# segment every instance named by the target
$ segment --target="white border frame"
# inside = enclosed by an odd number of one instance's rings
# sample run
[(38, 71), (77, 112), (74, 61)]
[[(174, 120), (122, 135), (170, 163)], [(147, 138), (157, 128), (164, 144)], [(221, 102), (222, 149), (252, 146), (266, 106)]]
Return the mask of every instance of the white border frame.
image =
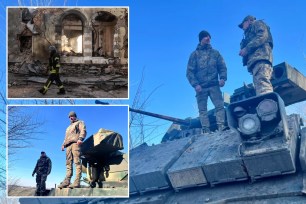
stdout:
[[(130, 164), (129, 151), (130, 137), (129, 132), (130, 134), (129, 127), (129, 122), (130, 118), (129, 109), (129, 105), (37, 105), (29, 104), (31, 105), (9, 104), (11, 105), (6, 105), (6, 197), (9, 198), (38, 198), (67, 198), (86, 198), (90, 199), (95, 198), (129, 198), (130, 194), (129, 195), (130, 189)], [(28, 107), (37, 106), (41, 107), (45, 106), (56, 107), (70, 106), (75, 107), (79, 106), (82, 107), (84, 106), (89, 107), (87, 106), (94, 107), (113, 107), (117, 106), (122, 107), (127, 107), (127, 148), (128, 168), (128, 181), (127, 196), (9, 196), (8, 193), (8, 162), (9, 164), (8, 157), (8, 117), (9, 113), (8, 112), (8, 107), (10, 106), (15, 106)]]
[[(6, 9), (6, 61), (6, 98), (10, 100), (53, 100), (51, 99), (58, 100), (64, 99), (67, 100), (94, 100), (129, 100), (130, 92), (130, 51), (129, 53), (130, 47), (130, 11), (129, 6), (95, 6), (97, 7), (91, 6), (36, 6), (38, 7), (30, 6), (7, 6)], [(128, 56), (127, 60), (128, 64), (128, 79), (127, 94), (127, 98), (43, 98), (45, 97), (39, 98), (8, 98), (8, 46), (8, 9), (10, 8), (54, 8), (66, 8), (70, 9), (75, 8), (75, 9), (86, 8), (90, 9), (91, 8), (119, 8), (123, 8), (127, 9), (128, 15), (128, 27), (127, 31), (128, 37)]]

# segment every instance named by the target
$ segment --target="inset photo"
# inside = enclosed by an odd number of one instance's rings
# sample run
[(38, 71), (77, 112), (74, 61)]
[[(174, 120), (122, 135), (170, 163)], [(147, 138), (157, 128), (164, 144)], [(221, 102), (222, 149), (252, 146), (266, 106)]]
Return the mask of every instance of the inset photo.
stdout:
[(57, 98), (91, 99), (93, 98), (116, 99), (129, 99), (129, 64), (128, 51), (129, 27), (128, 25), (129, 7), (7, 7), (7, 98), (12, 99)]
[(7, 111), (7, 197), (33, 197), (37, 196), (46, 197), (107, 197), (111, 198), (125, 197), (129, 197), (129, 150), (128, 146), (129, 142), (128, 134), (129, 130), (128, 125), (128, 106), (124, 105), (90, 106), (36, 106), (8, 105)]

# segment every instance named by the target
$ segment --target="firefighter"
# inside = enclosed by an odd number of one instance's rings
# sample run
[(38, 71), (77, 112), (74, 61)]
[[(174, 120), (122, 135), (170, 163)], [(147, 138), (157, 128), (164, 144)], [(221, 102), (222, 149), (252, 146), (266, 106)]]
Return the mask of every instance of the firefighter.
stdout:
[(49, 67), (50, 73), (49, 77), (44, 86), (44, 87), (39, 90), (40, 93), (44, 95), (45, 95), (48, 90), (53, 82), (54, 80), (59, 88), (59, 92), (57, 94), (61, 95), (65, 94), (65, 90), (63, 84), (60, 79), (59, 73), (60, 65), (60, 57), (56, 50), (55, 46), (49, 46), (50, 57), (49, 58)]

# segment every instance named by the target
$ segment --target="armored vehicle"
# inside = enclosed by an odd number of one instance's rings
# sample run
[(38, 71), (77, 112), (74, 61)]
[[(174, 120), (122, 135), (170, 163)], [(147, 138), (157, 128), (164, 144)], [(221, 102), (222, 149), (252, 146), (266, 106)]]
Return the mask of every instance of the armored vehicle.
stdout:
[[(211, 133), (202, 133), (199, 118), (187, 119), (180, 119), (130, 108), (131, 111), (174, 122), (165, 134), (160, 144), (149, 146), (145, 143), (135, 148), (130, 151), (129, 191), (130, 199), (89, 199), (85, 201), (92, 204), (99, 203), (134, 203), (139, 204), (178, 203), (306, 203), (306, 174), (306, 129), (303, 125), (300, 115), (296, 114), (287, 115), (284, 107), (306, 100), (306, 78), (296, 69), (285, 62), (274, 66), (272, 83), (275, 92), (257, 96), (252, 85), (246, 85), (235, 90), (226, 107), (227, 124), (228, 128), (223, 131), (216, 131), (216, 127), (212, 124)], [(212, 110), (209, 116), (211, 124), (216, 123)], [(79, 200), (70, 200), (70, 204)], [(21, 200), (22, 204), (26, 203)]]
[[(211, 134), (202, 134), (201, 126), (198, 118), (184, 120), (133, 109), (131, 111), (172, 121), (173, 123), (164, 136), (161, 144), (150, 146), (144, 144), (130, 151), (130, 199), (125, 203), (243, 203), (247, 201), (251, 203), (273, 202), (277, 203), (306, 202), (306, 198), (303, 194), (306, 185), (304, 173), (306, 165), (305, 150), (306, 130), (303, 125), (299, 114), (286, 115), (285, 107), (306, 100), (306, 78), (296, 69), (285, 62), (274, 66), (272, 82), (275, 92), (257, 96), (251, 84), (236, 89), (230, 97), (230, 103), (226, 105), (226, 112), (228, 129), (223, 131), (216, 131), (216, 125), (212, 125)], [(216, 123), (212, 110), (209, 114), (211, 125)]]

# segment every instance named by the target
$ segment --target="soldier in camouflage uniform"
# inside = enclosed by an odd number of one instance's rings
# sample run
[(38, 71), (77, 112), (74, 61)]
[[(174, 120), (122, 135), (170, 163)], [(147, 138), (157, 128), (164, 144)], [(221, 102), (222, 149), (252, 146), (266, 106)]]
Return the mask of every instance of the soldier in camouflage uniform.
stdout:
[(273, 92), (273, 88), (270, 81), (272, 73), (272, 65), (273, 55), (272, 57), (273, 41), (272, 36), (270, 32), (270, 28), (261, 20), (258, 20), (254, 17), (249, 15), (244, 18), (242, 22), (238, 26), (244, 30), (244, 37), (240, 44), (241, 49), (239, 55), (243, 57), (243, 66), (247, 66), (248, 71), (253, 75), (253, 81), (257, 95)]
[[(77, 119), (77, 114), (73, 111), (71, 111), (68, 116), (71, 122), (69, 126), (66, 130), (66, 134), (62, 147), (61, 147), (63, 152), (66, 147), (66, 176), (64, 180), (58, 187), (61, 188), (69, 187), (70, 188), (79, 188), (80, 186), (80, 182), (82, 170), (82, 167), (80, 157), (80, 149), (84, 139), (85, 139), (86, 135), (86, 127), (84, 122), (80, 120)], [(70, 182), (71, 178), (73, 174), (73, 166), (72, 162), (74, 162), (76, 170), (76, 174), (74, 182), (71, 185)]]
[(46, 184), (47, 176), (50, 174), (52, 166), (52, 163), (49, 157), (46, 156), (45, 152), (42, 151), (41, 154), (40, 158), (39, 158), (33, 171), (32, 175), (33, 177), (36, 172), (36, 189), (35, 196), (44, 196), (45, 194), (46, 188)]
[(201, 31), (199, 34), (199, 43), (195, 51), (191, 53), (188, 63), (186, 76), (190, 83), (193, 88), (195, 89), (201, 124), (204, 133), (210, 132), (210, 125), (207, 112), (207, 101), (209, 96), (215, 107), (215, 112), (218, 129), (220, 130), (224, 129), (225, 112), (224, 108), (224, 104), (222, 94), (220, 88), (224, 86), (227, 79), (227, 68), (223, 58), (217, 50), (213, 49), (210, 43), (211, 35), (206, 31)]

